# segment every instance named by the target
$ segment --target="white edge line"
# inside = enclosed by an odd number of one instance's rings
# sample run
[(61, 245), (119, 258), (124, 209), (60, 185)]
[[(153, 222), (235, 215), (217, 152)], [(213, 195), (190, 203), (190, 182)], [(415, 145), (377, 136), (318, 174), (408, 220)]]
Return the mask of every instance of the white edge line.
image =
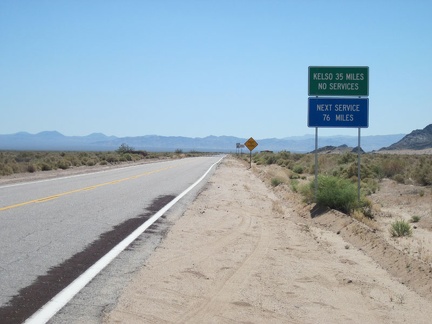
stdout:
[(27, 324), (37, 324), (46, 323), (76, 295), (82, 289), (114, 259), (124, 250), (149, 227), (183, 197), (204, 179), (214, 166), (218, 164), (225, 157), (223, 157), (216, 162), (194, 183), (161, 209), (143, 224), (106, 254), (70, 284), (55, 296), (47, 303), (43, 306), (24, 322)]

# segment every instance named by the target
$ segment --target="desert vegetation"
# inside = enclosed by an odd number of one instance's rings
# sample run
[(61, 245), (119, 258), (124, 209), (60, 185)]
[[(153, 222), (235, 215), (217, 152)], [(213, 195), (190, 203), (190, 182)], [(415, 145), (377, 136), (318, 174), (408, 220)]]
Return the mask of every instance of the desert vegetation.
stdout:
[(126, 144), (122, 144), (116, 151), (98, 152), (73, 152), (67, 151), (63, 152), (33, 151), (0, 151), (0, 176), (5, 176), (20, 173), (32, 173), (42, 171), (47, 171), (61, 169), (65, 170), (71, 168), (75, 168), (85, 166), (89, 167), (96, 166), (113, 165), (131, 162), (136, 162), (142, 160), (157, 159), (179, 158), (202, 155), (206, 153), (195, 152), (183, 153), (182, 149), (174, 152), (148, 152), (144, 150), (136, 150)]
[[(363, 154), (361, 158), (361, 176), (364, 183), (369, 190), (375, 190), (374, 185), (370, 181), (378, 181), (384, 178), (392, 179), (400, 183), (409, 184), (417, 184), (425, 186), (432, 185), (432, 160), (430, 156), (420, 155), (367, 154)], [(290, 170), (297, 176), (305, 173), (314, 174), (314, 154), (300, 154), (283, 151), (278, 153), (258, 153), (253, 155), (253, 161), (258, 165), (267, 165), (276, 164)], [(357, 181), (357, 154), (348, 152), (343, 154), (323, 154), (318, 156), (318, 162), (319, 174), (332, 176)]]
[[(332, 231), (360, 249), (370, 252), (372, 257), (392, 274), (405, 280), (415, 277), (425, 283), (429, 280), (422, 274), (431, 272), (432, 264), (432, 155), (403, 154), (364, 153), (361, 157), (361, 190), (359, 199), (357, 190), (358, 178), (358, 156), (354, 153), (340, 153), (326, 154), (322, 153), (318, 155), (318, 185), (315, 193), (315, 155), (284, 152), (275, 153), (263, 152), (253, 154), (253, 170), (286, 204), (280, 207), (287, 214), (297, 218), (301, 226), (311, 231)], [(249, 156), (239, 156), (245, 161), (245, 165), (249, 163)]]
[(391, 224), (389, 231), (392, 237), (412, 236), (412, 229), (410, 224), (406, 221), (402, 219), (398, 220), (397, 220), (392, 223)]
[[(359, 213), (368, 218), (373, 218), (372, 211), (372, 205), (368, 197), (379, 190), (380, 182), (385, 178), (393, 180), (398, 183), (402, 184), (422, 186), (426, 188), (432, 185), (432, 159), (425, 155), (363, 154), (361, 158), (361, 198), (359, 202), (357, 193), (358, 173), (358, 159), (357, 154), (349, 152), (341, 154), (319, 154), (318, 159), (318, 189), (315, 194), (314, 174), (315, 170), (315, 154), (301, 154), (282, 151), (277, 153), (267, 152), (253, 154), (253, 162), (259, 166), (265, 166), (276, 165), (280, 167), (278, 172), (270, 177), (271, 186), (276, 187), (282, 184), (288, 184), (294, 192), (302, 193), (305, 202), (310, 203), (315, 201), (321, 205), (349, 214)], [(425, 193), (421, 190), (419, 196)], [(243, 159), (248, 160), (246, 154)]]

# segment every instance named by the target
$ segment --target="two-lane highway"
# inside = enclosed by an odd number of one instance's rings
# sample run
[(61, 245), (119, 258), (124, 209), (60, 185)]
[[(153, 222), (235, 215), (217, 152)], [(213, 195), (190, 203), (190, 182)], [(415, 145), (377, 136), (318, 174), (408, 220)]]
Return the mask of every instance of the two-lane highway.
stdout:
[[(147, 208), (159, 198), (165, 197), (169, 200), (181, 193), (198, 179), (216, 162), (222, 157), (218, 156), (193, 158), (145, 164), (74, 176), (12, 185), (0, 186), (0, 313), (9, 307), (9, 311), (18, 304), (26, 301), (24, 294), (31, 294), (25, 289), (33, 284), (40, 277), (47, 287), (38, 286), (37, 290), (45, 289), (44, 294), (50, 290), (49, 280), (63, 280), (63, 278), (53, 278), (52, 269), (62, 267), (76, 267), (67, 260), (83, 263), (71, 258), (81, 253), (104, 235), (130, 220), (142, 218)], [(62, 273), (62, 269), (57, 269), (57, 273)], [(65, 282), (75, 279), (67, 278)], [(30, 305), (20, 305), (25, 308)]]

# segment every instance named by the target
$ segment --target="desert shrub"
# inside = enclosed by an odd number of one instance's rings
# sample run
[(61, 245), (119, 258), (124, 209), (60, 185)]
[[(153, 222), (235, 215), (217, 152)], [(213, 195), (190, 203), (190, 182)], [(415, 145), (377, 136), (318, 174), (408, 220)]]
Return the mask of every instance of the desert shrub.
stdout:
[(311, 203), (315, 200), (314, 193), (314, 186), (313, 181), (310, 183), (305, 183), (301, 184), (298, 188), (299, 189), (299, 193), (303, 196), (304, 199), (302, 200), (306, 203)]
[(399, 183), (402, 184), (404, 184), (405, 180), (404, 176), (401, 174), (397, 174), (393, 176), (393, 180), (394, 180)]
[(20, 165), (17, 163), (14, 163), (10, 164), (10, 165), (13, 171), (13, 173), (18, 173), (22, 170), (20, 170)]
[(258, 165), (262, 165), (263, 163), (264, 162), (260, 159), (254, 159), (253, 162)]
[(417, 168), (413, 171), (412, 176), (415, 181), (421, 185), (427, 186), (428, 185), (432, 185), (432, 164), (429, 164), (429, 165), (425, 163)]
[[(317, 193), (316, 202), (321, 205), (326, 206), (330, 208), (338, 210), (345, 213), (350, 213), (357, 205), (357, 189), (355, 185), (349, 181), (345, 179), (338, 178), (330, 176), (318, 176), (318, 189)], [(314, 180), (310, 184), (312, 190), (314, 190)]]
[[(149, 152), (141, 150), (136, 150), (132, 147), (124, 143), (120, 145), (120, 146), (116, 151), (120, 156), (117, 160), (121, 162), (139, 160), (147, 156)], [(107, 161), (111, 163), (113, 163), (116, 161), (110, 161), (109, 159), (113, 160), (112, 159), (112, 157), (107, 158), (109, 157), (104, 156), (102, 159)], [(180, 148), (175, 151), (176, 154), (180, 154), (183, 152)]]
[(304, 170), (302, 166), (300, 165), (295, 165), (293, 168), (293, 172), (297, 173), (298, 174), (302, 174)]
[(289, 160), (285, 160), (284, 163), (285, 167), (289, 169), (292, 169), (293, 168), (293, 164), (294, 162)]
[(268, 165), (275, 164), (277, 162), (277, 158), (272, 154), (273, 155), (267, 155), (265, 158), (265, 164)]
[(299, 188), (299, 181), (296, 179), (291, 179), (290, 184), (290, 186), (293, 192), (298, 192)]
[(417, 215), (415, 215), (411, 217), (410, 222), (412, 223), (416, 223), (420, 221), (421, 217)]
[(375, 177), (379, 180), (381, 180), (385, 177), (384, 172), (382, 166), (378, 163), (373, 163), (370, 167), (370, 168), (373, 173), (374, 177)]
[(411, 236), (412, 234), (412, 230), (410, 224), (404, 220), (398, 220), (390, 224), (391, 225), (389, 231), (392, 236), (394, 237)]
[(4, 166), (0, 166), (0, 175), (10, 175), (14, 173), (13, 168), (8, 165), (2, 165)]
[(27, 172), (32, 173), (36, 172), (37, 171), (37, 167), (33, 164), (29, 164), (27, 167)]
[(137, 154), (141, 155), (142, 159), (144, 157), (146, 157), (150, 154), (148, 152), (144, 150), (139, 150), (141, 151), (136, 151)]
[(377, 192), (379, 189), (379, 184), (377, 180), (370, 178), (365, 178), (367, 179), (362, 179), (361, 188), (362, 192), (367, 196)]
[(98, 162), (94, 159), (91, 159), (87, 160), (85, 164), (88, 166), (95, 166), (97, 163)]
[(130, 146), (125, 143), (122, 143), (118, 149), (115, 151), (120, 154), (126, 153), (130, 153), (128, 152), (134, 151), (134, 148)]
[(358, 174), (358, 170), (357, 163), (352, 163), (346, 167), (340, 174), (343, 177), (347, 179), (356, 178), (357, 178)]
[(285, 167), (289, 160), (287, 157), (290, 154), (283, 153), (263, 152), (259, 152), (261, 153), (256, 153), (255, 156), (258, 160), (261, 160), (262, 164), (267, 165), (276, 164)]
[(40, 169), (43, 171), (48, 171), (52, 170), (52, 166), (49, 164), (45, 162), (44, 162), (40, 165)]
[(292, 154), (288, 151), (282, 150), (284, 151), (281, 151), (277, 154), (281, 157), (280, 158), (287, 160), (285, 159), (290, 159), (291, 155)]
[(19, 163), (20, 162), (29, 162), (32, 158), (32, 156), (30, 152), (21, 152), (15, 157), (15, 161)]
[(393, 157), (392, 158), (388, 158), (384, 160), (382, 164), (382, 168), (383, 172), (386, 177), (391, 178), (395, 176), (397, 174), (402, 174), (405, 167), (405, 161), (399, 158)]
[(70, 159), (70, 161), (71, 165), (77, 167), (82, 165), (81, 161), (80, 160), (76, 158), (74, 158)]
[[(350, 179), (356, 180), (358, 176), (358, 163), (356, 162), (352, 162), (344, 169), (339, 172), (340, 176), (345, 178)], [(363, 162), (360, 165), (360, 176), (365, 179), (374, 177), (374, 173), (370, 167)]]
[(57, 164), (57, 168), (59, 168), (65, 170), (69, 168), (70, 167), (70, 163), (69, 162), (65, 160), (60, 160), (62, 161), (58, 161)]
[(283, 180), (282, 180), (278, 178), (272, 178), (271, 180), (271, 184), (274, 188), (275, 187), (281, 184), (282, 182), (283, 184)]
[(277, 159), (276, 163), (280, 166), (282, 166), (282, 167), (286, 166), (286, 161), (283, 159)]
[(109, 155), (104, 159), (109, 163), (115, 163), (119, 161), (119, 160), (118, 156), (114, 155), (115, 154), (111, 154)]
[(362, 198), (360, 202), (359, 209), (362, 214), (366, 217), (370, 219), (372, 219), (374, 218), (373, 213), (373, 206), (372, 201), (368, 200), (370, 199)]
[(339, 158), (338, 163), (341, 164), (347, 164), (355, 161), (356, 159), (356, 155), (352, 153), (348, 152), (346, 152)]
[(315, 170), (315, 164), (312, 164), (312, 166), (311, 164), (307, 170), (307, 173), (312, 174), (314, 174)]
[[(252, 154), (252, 161), (258, 165), (267, 165), (267, 154), (262, 153)], [(249, 154), (245, 154), (245, 160), (249, 161)]]
[(267, 152), (263, 152), (257, 153), (253, 155), (253, 162), (259, 165), (269, 165), (276, 164), (280, 166), (285, 167), (292, 170), (295, 164), (304, 169), (309, 167), (310, 159), (307, 155), (303, 154), (293, 154), (287, 151), (280, 151), (282, 152), (275, 153)]

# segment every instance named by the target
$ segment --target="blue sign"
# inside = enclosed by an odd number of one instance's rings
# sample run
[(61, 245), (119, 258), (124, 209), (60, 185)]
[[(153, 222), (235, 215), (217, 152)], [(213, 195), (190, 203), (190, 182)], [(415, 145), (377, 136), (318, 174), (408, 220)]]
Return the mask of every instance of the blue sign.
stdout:
[(339, 127), (368, 128), (368, 104), (369, 102), (367, 98), (311, 98), (310, 96), (308, 106), (308, 127)]

